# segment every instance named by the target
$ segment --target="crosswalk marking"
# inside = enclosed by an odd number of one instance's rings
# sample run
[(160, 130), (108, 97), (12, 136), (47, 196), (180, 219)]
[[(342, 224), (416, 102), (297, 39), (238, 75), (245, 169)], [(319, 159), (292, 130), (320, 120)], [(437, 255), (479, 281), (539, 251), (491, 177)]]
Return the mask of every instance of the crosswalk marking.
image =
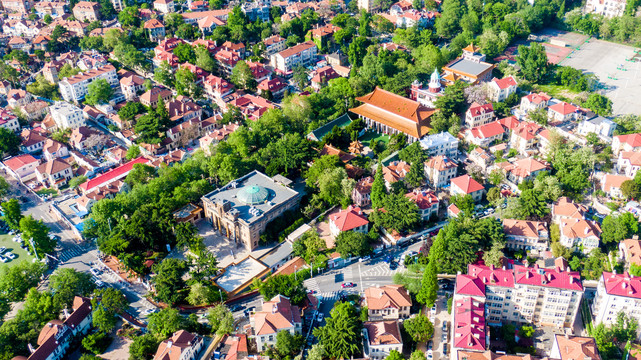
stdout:
[(396, 273), (401, 270), (400, 266), (398, 267), (394, 270), (389, 269), (389, 265), (385, 264), (380, 264), (367, 270), (362, 273), (363, 276), (390, 276)]
[(63, 251), (59, 253), (58, 259), (61, 261), (66, 261), (74, 257), (81, 255), (83, 253), (78, 249), (74, 248), (70, 248)]

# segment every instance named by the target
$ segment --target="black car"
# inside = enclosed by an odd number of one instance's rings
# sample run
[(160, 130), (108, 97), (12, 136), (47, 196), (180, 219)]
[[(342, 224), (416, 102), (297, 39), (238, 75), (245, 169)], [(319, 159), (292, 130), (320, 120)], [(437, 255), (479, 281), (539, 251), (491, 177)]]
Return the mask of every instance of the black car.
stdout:
[(230, 307), (230, 311), (235, 312), (237, 312), (245, 309), (245, 306), (238, 304), (239, 305), (234, 305)]
[(390, 262), (389, 266), (390, 270), (394, 270), (396, 269), (398, 265), (397, 263), (392, 261), (393, 262)]

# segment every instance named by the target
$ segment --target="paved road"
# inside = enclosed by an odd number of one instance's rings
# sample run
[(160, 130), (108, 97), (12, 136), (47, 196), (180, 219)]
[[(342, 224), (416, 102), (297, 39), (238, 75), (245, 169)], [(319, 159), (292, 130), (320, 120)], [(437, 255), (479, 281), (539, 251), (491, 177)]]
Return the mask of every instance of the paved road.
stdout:
[[(328, 270), (310, 279), (305, 280), (304, 284), (306, 288), (315, 291), (317, 296), (321, 301), (321, 312), (323, 312), (327, 317), (335, 301), (340, 298), (341, 294), (353, 294), (362, 293), (366, 288), (378, 285), (384, 285), (393, 284), (393, 274), (406, 270), (401, 266), (394, 270), (390, 269), (388, 264), (384, 262), (384, 257), (389, 254), (400, 261), (404, 253), (412, 251), (418, 251), (423, 243), (419, 241), (407, 247), (401, 248), (394, 248), (384, 251), (384, 255), (372, 259), (364, 262), (355, 262), (347, 266), (341, 268)], [(340, 286), (346, 282), (356, 283), (356, 287), (344, 289)]]
[[(12, 186), (10, 190), (10, 197), (23, 198), (28, 201), (21, 201), (21, 207), (24, 215), (31, 215), (36, 219), (42, 220), (49, 228), (51, 235), (58, 235), (61, 239), (58, 244), (54, 256), (61, 261), (50, 264), (52, 273), (56, 268), (73, 268), (80, 271), (89, 273), (89, 269), (98, 262), (98, 252), (94, 244), (87, 242), (80, 242), (74, 237), (74, 233), (63, 223), (58, 221), (49, 210), (51, 202), (44, 202), (39, 197), (34, 195), (24, 186), (15, 179), (5, 173), (4, 177)], [(143, 319), (147, 316), (142, 313), (147, 309), (155, 309), (155, 306), (143, 298), (147, 291), (142, 285), (131, 285), (120, 282), (118, 277), (109, 271), (104, 271), (99, 277), (105, 284), (122, 290), (131, 303), (131, 313)], [(45, 281), (40, 284), (40, 288), (46, 287), (49, 283)]]

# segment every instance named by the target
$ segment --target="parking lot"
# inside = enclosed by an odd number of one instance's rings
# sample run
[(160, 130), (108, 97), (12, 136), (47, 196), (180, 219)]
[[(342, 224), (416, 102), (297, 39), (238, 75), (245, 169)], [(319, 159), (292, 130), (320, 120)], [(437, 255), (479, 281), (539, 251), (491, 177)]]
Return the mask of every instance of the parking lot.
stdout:
[(426, 356), (428, 360), (432, 360), (447, 359), (449, 355), (449, 344), (448, 340), (450, 335), (451, 316), (448, 312), (447, 304), (448, 298), (452, 296), (454, 287), (454, 283), (453, 279), (439, 279), (439, 286), (438, 297), (434, 308), (430, 309), (426, 309), (427, 314), (434, 325), (434, 334), (432, 339), (427, 345)]

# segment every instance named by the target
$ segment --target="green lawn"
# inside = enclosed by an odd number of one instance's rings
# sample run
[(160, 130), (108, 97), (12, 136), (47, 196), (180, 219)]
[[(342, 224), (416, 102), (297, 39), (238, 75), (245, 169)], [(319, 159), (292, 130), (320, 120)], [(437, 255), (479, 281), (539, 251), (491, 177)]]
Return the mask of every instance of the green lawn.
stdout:
[(30, 255), (24, 250), (20, 247), (20, 243), (12, 241), (13, 235), (5, 234), (0, 235), (0, 247), (7, 247), (5, 253), (10, 251), (16, 255), (16, 258), (12, 260), (10, 259), (5, 263), (0, 262), (0, 267), (7, 266), (14, 266), (24, 260), (32, 261), (34, 257)]
[(378, 141), (382, 141), (387, 145), (389, 142), (390, 138), (388, 135), (384, 134), (380, 134), (376, 132), (369, 130), (360, 138), (359, 139), (363, 145), (371, 148), (373, 147), (369, 145), (375, 143)]
[(563, 98), (567, 99), (571, 101), (576, 95), (580, 94), (571, 90), (566, 86), (559, 85), (555, 84), (548, 84), (546, 85), (537, 85), (535, 86), (537, 90), (544, 92), (553, 97), (558, 98)]

